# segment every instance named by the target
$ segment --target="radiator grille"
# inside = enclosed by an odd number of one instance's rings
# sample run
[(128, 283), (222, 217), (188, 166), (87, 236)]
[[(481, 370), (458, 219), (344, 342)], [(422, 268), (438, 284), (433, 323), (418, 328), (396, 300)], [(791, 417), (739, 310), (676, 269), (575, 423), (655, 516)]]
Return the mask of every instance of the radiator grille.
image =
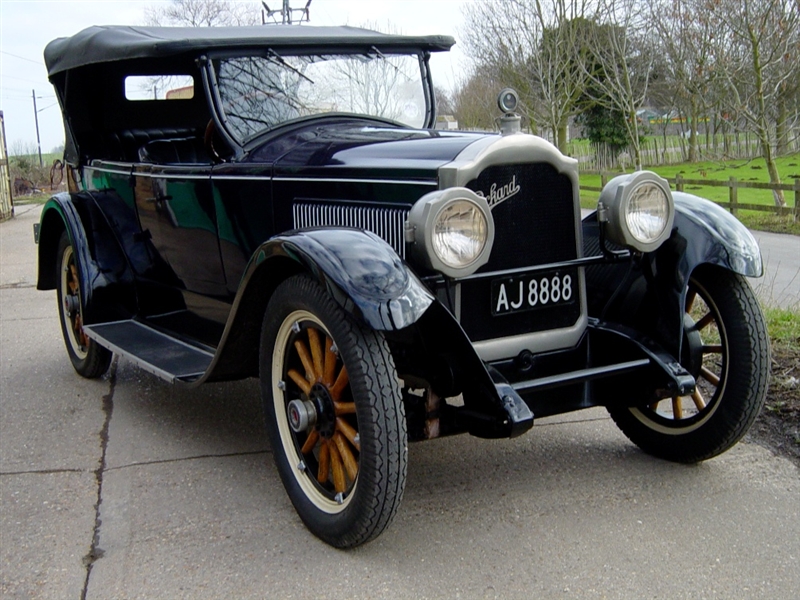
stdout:
[(572, 184), (568, 176), (560, 173), (549, 163), (513, 164), (489, 167), (466, 186), (473, 190), (482, 193), (491, 201), (491, 189), (510, 185), (512, 180), (518, 191), (492, 208), (495, 227), (495, 241), (489, 262), (480, 271), (486, 272), (552, 263), (577, 258), (575, 220)]
[(388, 207), (381, 205), (318, 203), (306, 202), (293, 204), (293, 220), (295, 228), (322, 227), (345, 227), (366, 230), (376, 234), (393, 247), (400, 257), (405, 259), (404, 225), (410, 209), (402, 207)]
[[(486, 169), (474, 180), (468, 183), (467, 187), (483, 194), (491, 204), (495, 228), (495, 239), (490, 260), (479, 271), (484, 273), (562, 262), (577, 258), (575, 214), (572, 184), (568, 176), (559, 172), (549, 163), (495, 165)], [(571, 326), (580, 316), (580, 301), (577, 293), (571, 303), (539, 308), (533, 311), (493, 316), (491, 310), (491, 278), (463, 282), (461, 293), (461, 324), (472, 340), (477, 341)]]

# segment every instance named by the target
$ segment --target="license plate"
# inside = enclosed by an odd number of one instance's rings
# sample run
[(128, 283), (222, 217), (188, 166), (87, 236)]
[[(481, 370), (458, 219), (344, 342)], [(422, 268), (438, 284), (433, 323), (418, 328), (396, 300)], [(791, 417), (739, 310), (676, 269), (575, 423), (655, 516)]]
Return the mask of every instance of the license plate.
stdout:
[(552, 271), (545, 273), (540, 273), (494, 280), (492, 284), (492, 315), (501, 315), (572, 303), (576, 300), (578, 291), (576, 273), (572, 271)]

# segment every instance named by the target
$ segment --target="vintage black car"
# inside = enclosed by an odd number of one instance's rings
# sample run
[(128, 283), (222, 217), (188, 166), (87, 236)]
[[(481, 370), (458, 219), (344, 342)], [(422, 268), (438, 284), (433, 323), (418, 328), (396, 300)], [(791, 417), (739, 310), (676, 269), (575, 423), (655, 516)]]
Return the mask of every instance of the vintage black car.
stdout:
[(429, 57), (453, 45), (452, 37), (390, 35), (347, 27), (268, 26), (253, 28), (198, 28), (93, 27), (47, 45), (44, 57), (64, 115), (69, 191), (48, 200), (36, 231), (39, 247), (38, 289), (57, 289), (58, 309), (68, 355), (80, 376), (102, 377), (115, 352), (177, 386), (259, 376), (269, 437), (280, 476), (300, 517), (314, 534), (336, 547), (352, 547), (374, 538), (389, 525), (403, 496), (408, 442), (467, 432), (482, 438), (514, 437), (529, 430), (537, 417), (604, 405), (624, 433), (646, 452), (671, 461), (698, 462), (725, 451), (744, 435), (764, 403), (769, 349), (762, 313), (745, 278), (762, 275), (761, 254), (751, 234), (724, 210), (696, 196), (671, 192), (666, 181), (647, 171), (621, 175), (604, 186), (596, 212), (581, 219), (577, 163), (540, 137), (520, 133), (512, 89), (499, 95), (498, 134), (438, 131)]

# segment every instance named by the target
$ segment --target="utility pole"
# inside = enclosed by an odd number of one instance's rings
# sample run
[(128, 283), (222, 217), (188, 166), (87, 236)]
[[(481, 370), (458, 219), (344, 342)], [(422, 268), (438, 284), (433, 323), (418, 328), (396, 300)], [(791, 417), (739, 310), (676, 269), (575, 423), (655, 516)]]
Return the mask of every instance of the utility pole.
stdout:
[(36, 131), (38, 151), (39, 162), (40, 164), (40, 168), (43, 167), (43, 163), (41, 147), (39, 128), (38, 119), (38, 114), (36, 102), (35, 90), (32, 90), (33, 107), (34, 111)]
[[(310, 21), (310, 17), (309, 8), (312, 0), (308, 0), (303, 8), (291, 8), (291, 0), (282, 0), (282, 7), (279, 9), (270, 9), (266, 2), (262, 1), (263, 8), (262, 13), (262, 24), (299, 24)], [(300, 13), (298, 17), (294, 17), (296, 13)]]

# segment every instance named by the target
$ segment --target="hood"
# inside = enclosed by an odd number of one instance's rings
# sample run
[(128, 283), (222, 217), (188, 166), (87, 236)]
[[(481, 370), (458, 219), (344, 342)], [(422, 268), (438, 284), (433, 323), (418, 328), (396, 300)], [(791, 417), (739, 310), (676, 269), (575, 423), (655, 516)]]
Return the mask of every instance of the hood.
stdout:
[(248, 154), (247, 162), (273, 162), (275, 174), (303, 174), (308, 176), (321, 175), (356, 176), (368, 173), (371, 178), (436, 178), (439, 167), (451, 162), (469, 145), (488, 136), (487, 134), (429, 130), (414, 130), (371, 123), (350, 121), (337, 123), (316, 124), (273, 137)]

